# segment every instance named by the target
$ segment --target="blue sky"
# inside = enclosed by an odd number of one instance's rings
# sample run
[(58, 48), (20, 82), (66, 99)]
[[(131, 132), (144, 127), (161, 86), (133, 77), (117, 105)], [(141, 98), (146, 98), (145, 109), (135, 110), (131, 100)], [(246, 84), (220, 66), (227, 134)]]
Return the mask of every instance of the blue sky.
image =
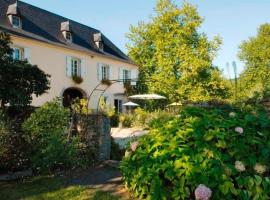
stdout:
[[(224, 74), (228, 77), (228, 72), (226, 68), (226, 63), (231, 62), (235, 60), (238, 66), (238, 71), (243, 70), (243, 65), (237, 58), (238, 47), (241, 42), (256, 34), (258, 26), (263, 23), (270, 22), (270, 17), (269, 13), (270, 7), (270, 0), (189, 0), (188, 2), (198, 6), (199, 14), (205, 18), (201, 31), (205, 32), (210, 38), (218, 34), (224, 41), (218, 56), (215, 60), (214, 63), (224, 70)], [(76, 0), (23, 0), (23, 1), (69, 18), (100, 30), (108, 37), (121, 49), (126, 53), (125, 45), (127, 42), (125, 35), (129, 30), (130, 24), (136, 24), (140, 21), (147, 21), (152, 12), (156, 2), (155, 0)], [(180, 4), (182, 0), (175, 0)], [(231, 72), (232, 75), (232, 67)]]

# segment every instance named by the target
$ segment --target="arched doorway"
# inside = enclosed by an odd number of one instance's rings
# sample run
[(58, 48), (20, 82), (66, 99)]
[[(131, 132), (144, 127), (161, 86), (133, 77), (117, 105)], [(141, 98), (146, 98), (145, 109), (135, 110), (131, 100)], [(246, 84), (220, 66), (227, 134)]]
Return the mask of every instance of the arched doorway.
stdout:
[(73, 101), (78, 98), (79, 99), (83, 99), (85, 97), (84, 93), (80, 90), (76, 88), (70, 88), (66, 89), (63, 93), (63, 106), (66, 107), (70, 107)]

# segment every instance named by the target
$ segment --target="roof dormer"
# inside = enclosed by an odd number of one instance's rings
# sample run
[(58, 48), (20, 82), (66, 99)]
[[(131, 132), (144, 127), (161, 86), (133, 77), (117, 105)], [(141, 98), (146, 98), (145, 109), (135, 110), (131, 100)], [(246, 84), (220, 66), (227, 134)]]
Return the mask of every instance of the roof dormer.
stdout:
[(94, 36), (94, 41), (97, 48), (102, 51), (104, 50), (103, 42), (102, 37), (102, 33), (98, 32), (100, 33), (95, 33)]
[(65, 21), (67, 22), (62, 22), (61, 25), (61, 31), (63, 35), (67, 42), (72, 42), (72, 29), (71, 25), (69, 21)]
[(7, 13), (9, 20), (11, 24), (14, 28), (22, 28), (22, 18), (18, 7), (18, 3), (16, 0), (16, 3), (9, 5), (6, 15)]

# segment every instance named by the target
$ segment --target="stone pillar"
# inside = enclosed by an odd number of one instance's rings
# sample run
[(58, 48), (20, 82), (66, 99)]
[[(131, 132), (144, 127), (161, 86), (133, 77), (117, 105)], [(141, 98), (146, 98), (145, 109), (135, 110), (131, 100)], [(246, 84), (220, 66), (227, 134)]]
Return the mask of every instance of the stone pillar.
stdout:
[(110, 130), (111, 132), (110, 122), (109, 118), (104, 115), (100, 114), (91, 114), (89, 115), (82, 115), (78, 117), (78, 124), (79, 134), (83, 134), (86, 139), (87, 145), (92, 148), (95, 149), (95, 158), (97, 161), (101, 161), (110, 160), (111, 142)]

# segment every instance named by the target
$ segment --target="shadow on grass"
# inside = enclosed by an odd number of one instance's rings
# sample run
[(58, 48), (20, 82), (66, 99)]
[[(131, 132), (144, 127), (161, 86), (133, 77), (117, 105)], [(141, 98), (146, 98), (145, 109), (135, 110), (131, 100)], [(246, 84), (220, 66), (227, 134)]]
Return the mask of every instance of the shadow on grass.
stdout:
[(103, 192), (90, 188), (86, 186), (76, 185), (65, 186), (64, 182), (60, 178), (50, 177), (37, 177), (32, 179), (23, 181), (14, 182), (10, 182), (0, 183), (0, 199), (11, 200), (22, 200), (20, 199), (27, 200), (58, 200), (84, 200), (88, 199), (89, 200), (115, 200), (120, 199), (113, 196), (108, 193)]

